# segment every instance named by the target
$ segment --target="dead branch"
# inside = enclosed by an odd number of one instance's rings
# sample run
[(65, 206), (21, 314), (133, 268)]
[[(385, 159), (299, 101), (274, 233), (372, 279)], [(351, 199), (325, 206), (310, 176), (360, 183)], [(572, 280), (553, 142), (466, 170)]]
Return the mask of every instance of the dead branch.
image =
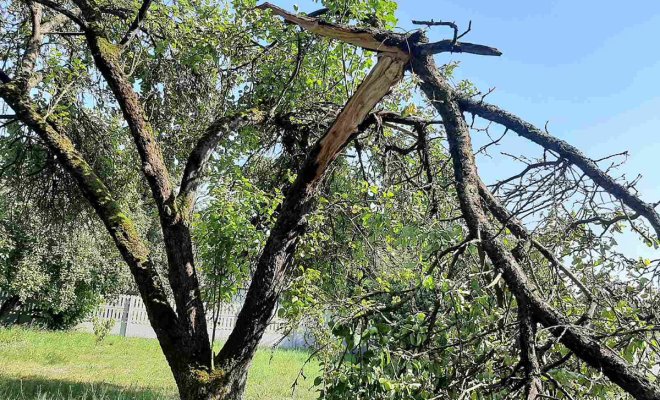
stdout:
[(646, 218), (656, 231), (656, 235), (660, 236), (660, 216), (651, 204), (645, 202), (622, 185), (617, 182), (599, 168), (597, 164), (586, 156), (578, 149), (564, 141), (552, 136), (514, 115), (493, 105), (466, 98), (458, 98), (457, 101), (463, 111), (475, 114), (485, 119), (502, 125), (515, 132), (519, 135), (549, 150), (556, 152), (561, 157), (578, 167), (588, 175), (593, 181), (633, 210)]

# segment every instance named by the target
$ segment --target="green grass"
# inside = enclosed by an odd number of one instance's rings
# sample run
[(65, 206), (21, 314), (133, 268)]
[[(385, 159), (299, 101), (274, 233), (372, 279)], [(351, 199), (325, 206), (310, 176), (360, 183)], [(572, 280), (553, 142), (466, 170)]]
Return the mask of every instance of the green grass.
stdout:
[[(0, 400), (133, 400), (167, 400), (176, 399), (176, 386), (156, 340), (110, 336), (97, 345), (92, 334), (72, 332), (49, 332), (17, 328), (0, 329)], [(310, 363), (304, 367), (305, 379), (301, 378), (293, 394), (291, 387), (308, 357), (308, 353), (303, 351), (262, 349), (257, 352), (249, 375), (246, 397), (250, 400), (275, 400), (294, 399), (305, 400), (317, 398), (312, 383), (318, 372), (317, 364)]]

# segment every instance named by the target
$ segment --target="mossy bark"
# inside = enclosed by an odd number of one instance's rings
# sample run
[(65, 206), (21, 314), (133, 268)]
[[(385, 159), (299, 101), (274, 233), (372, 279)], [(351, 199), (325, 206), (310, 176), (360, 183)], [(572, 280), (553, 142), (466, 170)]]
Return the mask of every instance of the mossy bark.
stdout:
[(124, 73), (121, 61), (121, 48), (111, 43), (107, 39), (95, 32), (86, 32), (86, 39), (96, 65), (111, 89), (121, 109), (132, 135), (142, 163), (142, 171), (149, 185), (158, 209), (168, 263), (168, 278), (176, 306), (176, 311), (184, 336), (180, 342), (179, 353), (187, 354), (187, 358), (207, 368), (211, 366), (212, 352), (208, 335), (205, 311), (196, 270), (192, 240), (188, 218), (188, 214), (179, 213), (169, 174), (155, 133), (146, 117), (141, 103), (129, 80)]

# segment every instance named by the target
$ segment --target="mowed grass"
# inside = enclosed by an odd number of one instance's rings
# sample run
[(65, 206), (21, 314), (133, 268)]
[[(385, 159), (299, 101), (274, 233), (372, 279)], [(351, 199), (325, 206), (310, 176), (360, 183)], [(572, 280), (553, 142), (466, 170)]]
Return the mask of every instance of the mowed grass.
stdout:
[[(18, 328), (0, 329), (0, 400), (133, 400), (171, 400), (177, 398), (175, 384), (156, 340), (109, 336), (102, 342), (97, 344), (93, 335), (79, 332), (50, 332)], [(246, 396), (249, 400), (313, 399), (317, 397), (312, 382), (318, 374), (318, 365), (312, 362), (304, 366), (305, 380), (301, 377), (294, 391), (291, 387), (309, 356), (305, 351), (262, 349), (257, 352), (249, 375)]]

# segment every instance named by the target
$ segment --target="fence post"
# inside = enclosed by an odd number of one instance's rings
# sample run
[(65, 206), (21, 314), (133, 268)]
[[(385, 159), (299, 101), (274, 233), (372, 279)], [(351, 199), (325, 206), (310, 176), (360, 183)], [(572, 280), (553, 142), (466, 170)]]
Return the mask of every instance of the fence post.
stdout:
[(127, 332), (128, 320), (129, 318), (131, 298), (128, 296), (122, 296), (123, 304), (124, 305), (120, 323), (120, 333), (119, 331), (120, 336), (126, 336)]

